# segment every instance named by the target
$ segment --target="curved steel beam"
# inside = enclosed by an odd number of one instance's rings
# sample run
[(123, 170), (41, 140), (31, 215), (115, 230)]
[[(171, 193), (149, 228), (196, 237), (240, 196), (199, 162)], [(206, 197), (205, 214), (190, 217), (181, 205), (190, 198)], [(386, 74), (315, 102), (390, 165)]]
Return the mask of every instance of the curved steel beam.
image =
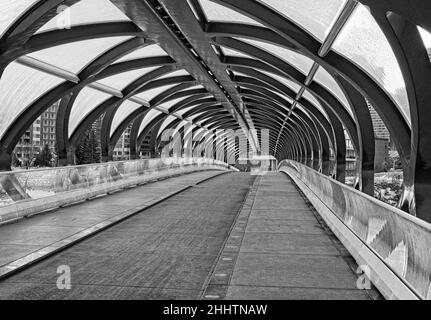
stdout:
[[(263, 41), (269, 41), (288, 48), (294, 45), (305, 55), (314, 60), (332, 74), (335, 72), (348, 81), (351, 85), (376, 106), (376, 110), (384, 121), (388, 129), (392, 134), (403, 154), (410, 154), (410, 128), (400, 112), (392, 100), (376, 82), (361, 69), (357, 67), (351, 62), (335, 52), (330, 52), (322, 59), (318, 54), (321, 44), (315, 39), (293, 23), (262, 4), (252, 0), (216, 0), (217, 2), (235, 9), (258, 20), (270, 27), (270, 29), (254, 26), (240, 26), (223, 30), (216, 33), (240, 37), (251, 37)], [(220, 27), (221, 23), (215, 23), (210, 27), (206, 28), (214, 33), (214, 29)]]

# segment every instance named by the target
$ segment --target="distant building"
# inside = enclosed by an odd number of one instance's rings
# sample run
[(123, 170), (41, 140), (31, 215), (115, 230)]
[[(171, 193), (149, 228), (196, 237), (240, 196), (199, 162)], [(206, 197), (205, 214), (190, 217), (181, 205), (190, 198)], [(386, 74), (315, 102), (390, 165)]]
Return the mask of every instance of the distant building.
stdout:
[(120, 138), (113, 152), (113, 160), (115, 161), (126, 160), (130, 160), (131, 155), (130, 148), (130, 141), (131, 127), (132, 127), (130, 124)]
[(384, 139), (390, 141), (390, 134), (385, 124), (371, 104), (367, 101), (368, 106), (370, 113), (373, 125), (374, 130), (375, 138)]
[(20, 139), (14, 150), (15, 155), (20, 165), (25, 166), (30, 165), (30, 163), (37, 153), (46, 145), (48, 145), (52, 151), (55, 151), (56, 139), (56, 119), (59, 105), (59, 101), (46, 110), (45, 112), (41, 114)]
[(357, 162), (356, 156), (356, 152), (355, 152), (353, 144), (346, 130), (345, 129), (346, 145), (346, 176), (355, 176), (356, 174), (356, 160)]

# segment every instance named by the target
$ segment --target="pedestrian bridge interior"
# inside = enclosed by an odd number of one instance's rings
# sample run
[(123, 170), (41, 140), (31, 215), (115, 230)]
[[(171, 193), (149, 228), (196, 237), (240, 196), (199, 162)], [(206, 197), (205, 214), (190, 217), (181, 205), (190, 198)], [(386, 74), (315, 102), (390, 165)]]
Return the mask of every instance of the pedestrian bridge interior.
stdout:
[[(431, 2), (421, 0), (1, 0), (0, 9), (0, 192), (7, 199), (0, 207), (0, 299), (427, 299), (431, 299), (431, 65), (427, 47), (431, 47)], [(55, 127), (58, 168), (30, 170), (12, 170), (13, 151), (23, 135), (41, 114), (54, 104), (59, 103)], [(369, 107), (373, 107), (384, 123), (399, 154), (403, 172), (403, 192), (396, 208), (374, 199), (375, 135)], [(76, 166), (76, 153), (85, 132), (100, 119), (101, 163)], [(242, 132), (248, 150), (258, 157), (270, 156), (278, 162), (269, 172), (241, 173), (236, 165), (244, 155), (237, 138), (230, 138), (230, 132)], [(115, 146), (126, 130), (130, 130), (131, 161), (113, 161)], [(346, 186), (346, 136), (356, 153), (356, 178), (352, 186)], [(168, 129), (174, 129), (183, 146), (163, 160), (160, 156)], [(69, 267), (72, 277), (71, 287), (58, 287), (58, 266)], [(143, 144), (149, 144), (150, 159), (141, 159)]]

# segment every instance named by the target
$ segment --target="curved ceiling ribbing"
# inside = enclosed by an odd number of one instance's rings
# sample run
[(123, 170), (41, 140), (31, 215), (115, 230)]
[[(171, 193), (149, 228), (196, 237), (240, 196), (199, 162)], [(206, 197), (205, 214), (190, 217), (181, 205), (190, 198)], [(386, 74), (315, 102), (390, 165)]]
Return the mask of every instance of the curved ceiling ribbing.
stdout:
[[(24, 0), (14, 1), (6, 0), (0, 20), (0, 92), (0, 110), (4, 115), (0, 120), (1, 155), (7, 161), (19, 138), (46, 108), (60, 99), (56, 131), (60, 158), (66, 158), (74, 149), (84, 131), (102, 114), (102, 152), (105, 159), (110, 159), (116, 143), (126, 128), (132, 125), (131, 142), (135, 156), (146, 136), (170, 117), (176, 118), (172, 126), (189, 122), (196, 125), (192, 131), (208, 132), (212, 130), (232, 128), (245, 130), (270, 128), (269, 139), (270, 152), (280, 160), (288, 154), (327, 174), (332, 174), (329, 170), (330, 153), (335, 153), (337, 165), (336, 178), (343, 180), (346, 149), (344, 134), (348, 133), (359, 156), (361, 189), (369, 194), (372, 180), (369, 172), (374, 160), (373, 132), (365, 98), (372, 104), (388, 128), (406, 167), (418, 159), (416, 153), (428, 154), (421, 150), (419, 117), (424, 102), (418, 97), (421, 77), (416, 77), (412, 70), (421, 70), (408, 54), (406, 29), (413, 40), (418, 41), (416, 24), (429, 31), (431, 27), (426, 4), (416, 0), (407, 9), (402, 0), (372, 2), (367, 0), (308, 0), (304, 2), (296, 0), (157, 0), (137, 1), (115, 0)], [(374, 61), (363, 51), (353, 52), (347, 38), (363, 39), (369, 30), (353, 27), (365, 21), (380, 28), (367, 44), (380, 45), (390, 62)], [(260, 131), (248, 137), (251, 146), (258, 149), (261, 136)], [(20, 91), (27, 93), (25, 98), (10, 98)], [(383, 77), (386, 71), (394, 80), (392, 84)], [(414, 172), (407, 175), (410, 184), (414, 184)], [(375, 68), (381, 62), (383, 71)]]

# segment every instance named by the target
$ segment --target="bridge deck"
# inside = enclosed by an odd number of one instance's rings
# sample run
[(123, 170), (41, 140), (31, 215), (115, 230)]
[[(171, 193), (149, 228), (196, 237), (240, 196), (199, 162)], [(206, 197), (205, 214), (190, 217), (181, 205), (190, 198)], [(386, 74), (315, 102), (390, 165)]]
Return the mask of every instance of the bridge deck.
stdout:
[[(369, 291), (357, 291), (355, 269), (349, 256), (310, 208), (289, 179), (283, 174), (275, 174), (256, 178), (244, 173), (233, 173), (220, 176), (186, 190), (34, 265), (0, 282), (0, 299), (196, 299), (200, 298), (257, 299), (367, 299), (374, 296)], [(87, 226), (93, 218), (111, 216), (129, 207), (142, 205), (160, 195), (161, 188), (173, 192), (207, 177), (214, 176), (215, 172), (205, 172), (171, 179), (113, 195), (87, 203), (63, 209), (0, 228), (0, 250), (5, 253), (14, 251), (12, 245), (41, 246), (78, 231), (69, 228), (82, 228)], [(59, 290), (56, 285), (58, 277), (57, 268), (62, 265), (70, 266), (72, 290)], [(52, 228), (41, 230), (47, 224)], [(68, 231), (61, 231), (65, 224)], [(37, 240), (31, 245), (31, 239)]]
[[(254, 191), (250, 194), (248, 208), (244, 208), (230, 238), (231, 249), (238, 248), (238, 250), (225, 250), (213, 278), (214, 285), (209, 287), (206, 293), (208, 297), (222, 296), (230, 299), (379, 299), (379, 294), (373, 290), (358, 290), (357, 286), (356, 265), (354, 260), (314, 210), (302, 196), (292, 181), (283, 173), (264, 175), (255, 185)], [(231, 276), (226, 287), (217, 282), (217, 276), (227, 271)], [(229, 261), (232, 257), (235, 262), (233, 268), (229, 268)]]

